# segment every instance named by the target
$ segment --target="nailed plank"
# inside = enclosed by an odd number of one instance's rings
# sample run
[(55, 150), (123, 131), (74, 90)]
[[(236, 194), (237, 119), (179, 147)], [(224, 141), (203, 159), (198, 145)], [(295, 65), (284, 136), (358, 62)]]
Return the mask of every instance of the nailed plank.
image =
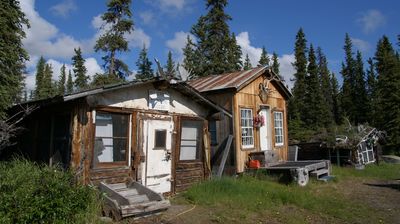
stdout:
[(229, 152), (233, 138), (233, 136), (231, 135), (229, 135), (228, 138), (227, 144), (226, 144), (223, 155), (221, 163), (218, 169), (217, 176), (220, 177), (221, 177), (224, 169), (225, 165)]

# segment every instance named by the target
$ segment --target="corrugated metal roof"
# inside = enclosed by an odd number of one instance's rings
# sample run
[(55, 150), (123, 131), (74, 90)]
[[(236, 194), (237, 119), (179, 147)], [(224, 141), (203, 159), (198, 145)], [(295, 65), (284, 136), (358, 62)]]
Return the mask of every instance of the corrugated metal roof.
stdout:
[(233, 88), (238, 89), (242, 87), (246, 83), (264, 73), (267, 67), (258, 67), (248, 70), (240, 71), (218, 75), (212, 75), (189, 81), (188, 83), (198, 91), (203, 92)]
[(40, 103), (44, 105), (56, 103), (60, 103), (70, 101), (89, 96), (117, 90), (117, 89), (130, 88), (140, 85), (149, 84), (157, 82), (169, 82), (171, 88), (175, 89), (183, 94), (193, 98), (197, 102), (211, 107), (218, 111), (223, 113), (230, 117), (233, 115), (226, 110), (202, 95), (199, 91), (194, 88), (190, 86), (185, 82), (174, 80), (167, 80), (156, 78), (148, 80), (142, 81), (133, 81), (127, 82), (108, 85), (91, 89), (85, 90), (62, 96), (56, 96), (51, 98), (41, 99), (41, 100), (25, 102), (17, 105), (34, 104)]

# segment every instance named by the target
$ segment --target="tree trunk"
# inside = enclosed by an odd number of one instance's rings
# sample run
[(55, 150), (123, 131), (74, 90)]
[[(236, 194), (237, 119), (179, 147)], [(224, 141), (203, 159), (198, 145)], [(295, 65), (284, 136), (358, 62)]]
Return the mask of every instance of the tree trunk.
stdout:
[(111, 51), (110, 64), (109, 69), (109, 73), (110, 77), (112, 75), (116, 75), (114, 74), (115, 72), (115, 67), (114, 69), (115, 65), (115, 51), (113, 51), (115, 50)]

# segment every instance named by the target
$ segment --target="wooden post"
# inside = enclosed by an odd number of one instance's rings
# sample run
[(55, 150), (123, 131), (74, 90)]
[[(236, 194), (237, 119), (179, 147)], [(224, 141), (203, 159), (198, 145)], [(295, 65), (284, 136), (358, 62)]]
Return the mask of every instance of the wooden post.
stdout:
[(340, 166), (340, 152), (339, 151), (341, 150), (337, 149), (336, 152), (337, 156), (336, 154), (337, 158), (337, 165)]
[(225, 165), (229, 152), (230, 147), (233, 139), (233, 137), (234, 136), (230, 135), (228, 136), (228, 140), (225, 147), (222, 159), (220, 165), (218, 169), (217, 176), (220, 177), (221, 177), (224, 169)]

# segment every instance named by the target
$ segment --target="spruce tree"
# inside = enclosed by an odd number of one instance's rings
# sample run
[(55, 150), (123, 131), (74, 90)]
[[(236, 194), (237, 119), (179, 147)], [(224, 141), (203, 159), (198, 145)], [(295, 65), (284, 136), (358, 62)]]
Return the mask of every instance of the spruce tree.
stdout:
[(36, 66), (36, 74), (35, 79), (36, 79), (34, 95), (34, 99), (40, 99), (44, 97), (43, 92), (43, 84), (44, 72), (46, 64), (45, 59), (42, 57), (41, 56)]
[(375, 125), (375, 120), (374, 116), (376, 115), (376, 87), (377, 83), (375, 71), (375, 66), (372, 58), (369, 58), (367, 62), (368, 62), (367, 76), (366, 89), (366, 93), (368, 98), (367, 105), (367, 119), (369, 123)]
[(129, 74), (129, 70), (127, 65), (116, 57), (116, 52), (125, 52), (129, 51), (128, 47), (128, 43), (124, 35), (131, 33), (133, 30), (133, 26), (132, 13), (130, 10), (131, 0), (110, 0), (107, 4), (107, 11), (101, 17), (105, 24), (101, 27), (104, 29), (104, 33), (98, 39), (94, 48), (96, 52), (101, 50), (107, 54), (102, 58), (105, 62), (104, 67), (108, 69), (108, 74), (113, 76), (117, 76), (123, 79)]
[(368, 108), (367, 107), (367, 102), (368, 100), (366, 90), (365, 79), (365, 75), (362, 56), (360, 51), (357, 51), (354, 69), (354, 76), (353, 97), (353, 101), (355, 108), (354, 114), (354, 118), (353, 122), (357, 124), (366, 122), (367, 118), (366, 116)]
[(341, 105), (346, 117), (350, 117), (350, 121), (354, 122), (356, 119), (356, 109), (354, 103), (355, 96), (354, 92), (355, 86), (355, 62), (353, 56), (352, 47), (352, 43), (350, 37), (346, 32), (345, 39), (345, 43), (344, 47), (345, 55), (345, 62), (342, 63), (342, 68), (341, 72), (343, 79), (341, 94)]
[(72, 77), (71, 70), (69, 70), (68, 74), (68, 78), (66, 86), (66, 92), (69, 94), (73, 93), (73, 89), (74, 83)]
[(196, 73), (197, 74), (199, 74), (199, 71), (197, 71), (198, 67), (198, 64), (196, 63), (200, 63), (200, 62), (196, 60), (196, 47), (188, 34), (187, 39), (187, 41), (185, 47), (186, 48), (183, 48), (184, 59), (183, 62), (183, 66), (189, 73), (189, 77), (186, 78), (191, 79), (193, 79), (197, 77)]
[(334, 117), (333, 116), (333, 108), (332, 89), (330, 77), (330, 72), (328, 68), (328, 63), (326, 57), (322, 51), (323, 50), (319, 47), (318, 46), (317, 50), (318, 74), (319, 79), (320, 81), (320, 85), (321, 93), (323, 97), (321, 104), (322, 113), (324, 114), (322, 122), (324, 126), (324, 127), (328, 128), (329, 127), (333, 124)]
[(289, 101), (289, 107), (288, 105), (289, 115), (289, 124), (291, 120), (298, 122), (305, 119), (304, 112), (305, 112), (304, 107), (305, 97), (306, 93), (306, 89), (305, 80), (307, 72), (307, 59), (306, 55), (307, 51), (307, 42), (305, 38), (305, 35), (302, 28), (300, 28), (296, 36), (295, 47), (294, 51), (295, 57), (295, 61), (293, 65), (296, 71), (294, 75), (295, 81), (294, 86), (292, 90), (293, 96)]
[(57, 85), (57, 94), (60, 95), (64, 95), (65, 91), (66, 74), (66, 68), (64, 63), (60, 70), (60, 75)]
[(333, 72), (332, 74), (331, 72), (330, 79), (332, 90), (332, 111), (335, 123), (338, 125), (339, 125), (342, 123), (343, 117), (340, 101), (340, 91), (337, 79), (336, 80), (336, 76)]
[(53, 96), (54, 95), (54, 91), (53, 87), (52, 78), (53, 72), (51, 64), (46, 64), (45, 66), (44, 73), (42, 81), (42, 94), (43, 98), (48, 98)]
[(279, 76), (279, 78), (283, 81), (285, 81), (283, 77), (283, 76), (280, 75), (280, 71), (279, 68), (280, 64), (278, 58), (278, 56), (276, 52), (273, 52), (272, 61), (272, 71)]
[(165, 72), (168, 76), (172, 77), (176, 77), (175, 63), (172, 58), (172, 54), (170, 50), (168, 53), (167, 60), (167, 62), (165, 66)]
[[(206, 15), (199, 18), (197, 23), (192, 28), (191, 32), (196, 38), (197, 43), (194, 50), (196, 61), (193, 68), (191, 68), (193, 76), (201, 76), (213, 74), (219, 74), (232, 71), (236, 69), (240, 66), (240, 58), (238, 54), (238, 47), (236, 42), (230, 34), (229, 27), (227, 23), (231, 18), (224, 10), (227, 5), (227, 0), (207, 0), (206, 5), (208, 11)], [(185, 58), (189, 56), (185, 54)]]
[(324, 126), (324, 120), (323, 120), (326, 115), (326, 108), (323, 108), (322, 105), (323, 97), (321, 92), (319, 76), (318, 75), (318, 68), (314, 49), (312, 44), (310, 45), (308, 59), (308, 65), (307, 69), (308, 73), (305, 80), (306, 89), (304, 105), (303, 111), (304, 113), (304, 117), (303, 122), (311, 128), (320, 128)]
[(244, 60), (243, 70), (250, 70), (252, 67), (252, 65), (249, 58), (248, 54), (246, 54), (245, 61)]
[(270, 59), (266, 50), (264, 46), (263, 45), (261, 55), (257, 66), (270, 66)]
[(29, 23), (21, 9), (19, 1), (13, 0), (1, 0), (0, 3), (0, 75), (0, 119), (5, 117), (4, 111), (15, 102), (16, 102), (22, 97), (23, 83), (24, 78), (23, 74), (25, 67), (25, 61), (29, 59), (27, 52), (23, 49), (22, 40), (25, 36), (25, 33), (23, 27), (25, 25), (29, 27)]
[(143, 47), (139, 55), (139, 57), (136, 63), (136, 65), (138, 69), (136, 76), (136, 79), (142, 80), (146, 80), (151, 79), (154, 77), (152, 66), (152, 62), (148, 59), (146, 46), (143, 46)]
[(392, 45), (387, 37), (383, 36), (378, 42), (375, 57), (376, 62), (375, 64), (377, 75), (377, 84), (376, 88), (377, 100), (377, 104), (376, 123), (379, 129), (386, 131), (389, 137), (389, 144), (395, 145), (396, 147), (400, 147), (400, 75), (400, 65), (399, 60)]
[(242, 66), (242, 61), (241, 59), (242, 53), (240, 45), (237, 44), (236, 38), (234, 33), (231, 34), (230, 43), (230, 48), (228, 52), (228, 62), (230, 67), (229, 68), (227, 71), (237, 71), (241, 70)]
[(86, 74), (87, 70), (85, 66), (84, 67), (85, 59), (83, 59), (81, 50), (80, 48), (76, 49), (74, 48), (75, 55), (72, 57), (72, 61), (73, 69), (75, 75), (75, 79), (74, 86), (79, 90), (83, 90), (87, 88), (88, 86), (88, 82), (89, 78)]

